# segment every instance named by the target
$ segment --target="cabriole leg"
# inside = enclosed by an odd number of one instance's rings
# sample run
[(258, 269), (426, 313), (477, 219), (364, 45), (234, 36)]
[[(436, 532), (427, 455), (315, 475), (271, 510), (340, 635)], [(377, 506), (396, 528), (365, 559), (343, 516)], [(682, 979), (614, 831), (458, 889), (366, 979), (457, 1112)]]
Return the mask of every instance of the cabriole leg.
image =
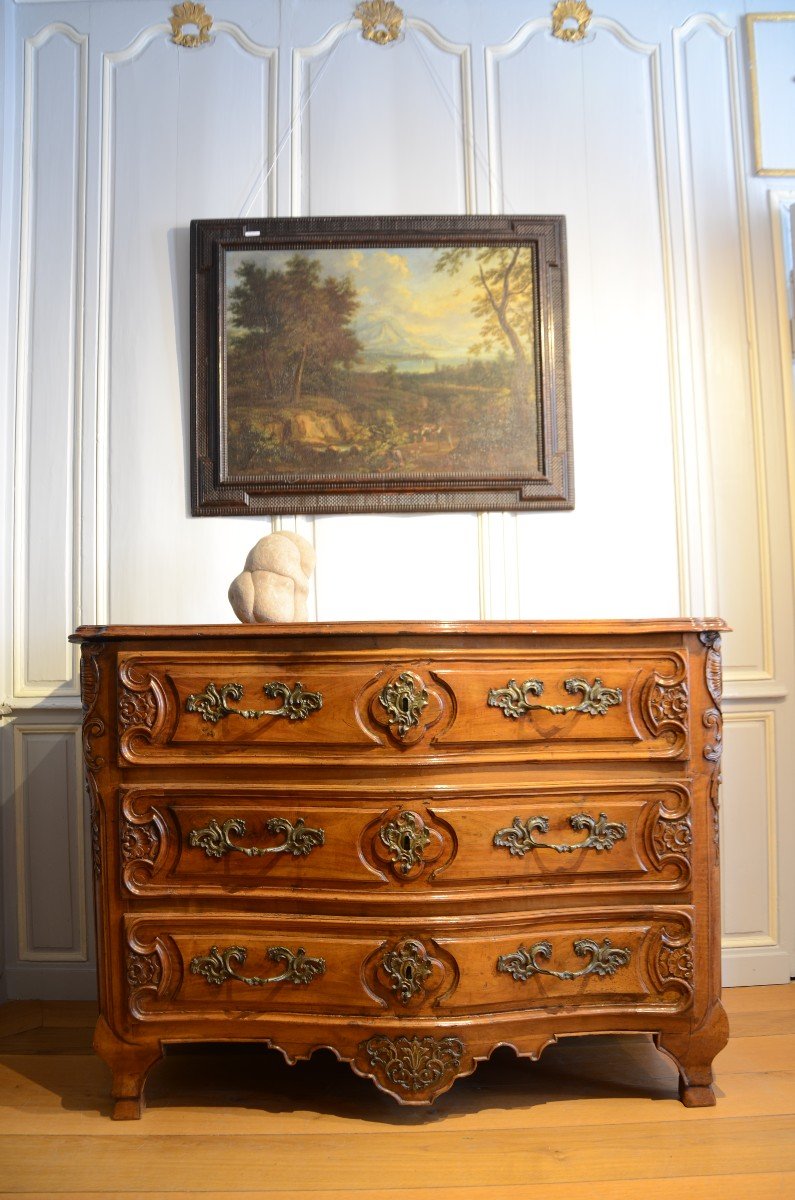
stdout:
[(101, 1015), (97, 1023), (94, 1039), (94, 1048), (111, 1070), (113, 1076), (111, 1094), (115, 1102), (112, 1118), (116, 1120), (131, 1120), (140, 1118), (145, 1105), (143, 1090), (150, 1069), (163, 1055), (161, 1042), (130, 1043), (118, 1038)]

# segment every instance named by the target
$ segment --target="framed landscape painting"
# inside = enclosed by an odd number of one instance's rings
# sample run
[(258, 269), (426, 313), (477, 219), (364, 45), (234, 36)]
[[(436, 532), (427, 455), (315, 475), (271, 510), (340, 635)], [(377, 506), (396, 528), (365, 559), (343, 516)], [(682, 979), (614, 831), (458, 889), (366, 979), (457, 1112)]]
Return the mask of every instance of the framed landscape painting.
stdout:
[(489, 510), (573, 507), (564, 218), (522, 217), (315, 218), (200, 221), (191, 223), (191, 304), (192, 510), (194, 515)]

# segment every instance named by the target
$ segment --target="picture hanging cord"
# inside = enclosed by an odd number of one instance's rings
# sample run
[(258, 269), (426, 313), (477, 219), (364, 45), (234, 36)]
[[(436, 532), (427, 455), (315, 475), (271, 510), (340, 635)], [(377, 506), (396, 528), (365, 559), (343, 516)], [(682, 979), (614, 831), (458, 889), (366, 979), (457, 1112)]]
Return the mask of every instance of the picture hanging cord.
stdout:
[(265, 187), (278, 162), (285, 147), (291, 139), (295, 128), (302, 117), (324, 74), (345, 36), (358, 21), (353, 15), (346, 24), (320, 68), (314, 80), (298, 106), (292, 111), (290, 123), (279, 142), (269, 167), (266, 159), (243, 207), (240, 215), (242, 219), (248, 218), (253, 204)]
[[(298, 123), (302, 118), (324, 74), (331, 62), (340, 44), (356, 23), (356, 18), (351, 17), (346, 24), (320, 68), (314, 80), (291, 115), (290, 123), (280, 140), (270, 165), (265, 170), (265, 164), (257, 177), (241, 212), (241, 219), (247, 218), (256, 199), (263, 191)], [(438, 71), (434, 67), (408, 19), (404, 23), (404, 37), (415, 48), (446, 108), (461, 126), (463, 122), (463, 113)], [(495, 183), (499, 182), (499, 190), (502, 200), (502, 212), (515, 213), (516, 209), (509, 199), (502, 182), (497, 180), (488, 154), (482, 152), (473, 127), (471, 133), (475, 166), (487, 177), (490, 197), (493, 193)]]

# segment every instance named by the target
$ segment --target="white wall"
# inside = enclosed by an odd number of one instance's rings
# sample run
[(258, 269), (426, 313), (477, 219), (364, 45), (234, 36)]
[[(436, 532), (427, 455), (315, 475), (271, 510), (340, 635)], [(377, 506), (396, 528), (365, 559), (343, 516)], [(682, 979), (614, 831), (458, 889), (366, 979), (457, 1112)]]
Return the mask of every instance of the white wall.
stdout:
[(549, 212), (567, 215), (576, 508), (572, 513), (339, 517), (281, 521), (315, 539), (319, 560), (313, 606), (321, 619), (723, 615), (736, 629), (728, 638), (723, 849), (727, 982), (782, 981), (795, 966), (795, 886), (784, 867), (795, 851), (792, 807), (793, 601), (791, 480), (795, 479), (785, 253), (786, 181), (753, 176), (741, 0), (728, 0), (715, 16), (677, 0), (649, 5), (623, 0), (597, 5), (587, 41), (570, 45), (551, 37), (548, 0), (416, 0), (401, 43), (385, 48), (364, 42), (345, 0), (207, 0), (216, 25), (211, 46), (181, 50), (168, 41), (168, 4), (139, 0), (4, 4), (11, 59), (5, 115), (3, 257), (13, 265), (7, 297), (11, 342), (4, 388), (15, 419), (13, 468), (3, 482), (14, 528), (5, 530), (3, 583), (13, 612), (1, 687), (14, 713), (3, 743), (6, 984), (9, 995), (79, 995), (93, 988), (83, 815), (75, 798), (79, 683), (66, 636), (78, 622), (212, 622), (230, 619), (225, 588), (268, 521), (188, 517), (188, 221), (196, 217), (379, 213)]

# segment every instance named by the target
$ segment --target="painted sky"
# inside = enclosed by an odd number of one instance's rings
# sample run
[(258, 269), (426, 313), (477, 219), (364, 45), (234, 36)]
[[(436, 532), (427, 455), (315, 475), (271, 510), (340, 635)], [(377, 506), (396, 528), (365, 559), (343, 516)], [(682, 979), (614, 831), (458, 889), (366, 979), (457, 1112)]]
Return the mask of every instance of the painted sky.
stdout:
[[(479, 340), (481, 320), (472, 315), (472, 305), (478, 294), (478, 285), (473, 281), (474, 263), (465, 264), (455, 276), (433, 271), (441, 248), (360, 248), (301, 251), (320, 262), (324, 276), (351, 276), (361, 301), (354, 320), (355, 331), (367, 349), (359, 369), (372, 369), (391, 360), (402, 370), (431, 370), (434, 362), (452, 364), (469, 360), (469, 349)], [(227, 288), (233, 287), (236, 267), (245, 259), (270, 269), (281, 269), (296, 251), (255, 250), (226, 252)]]

